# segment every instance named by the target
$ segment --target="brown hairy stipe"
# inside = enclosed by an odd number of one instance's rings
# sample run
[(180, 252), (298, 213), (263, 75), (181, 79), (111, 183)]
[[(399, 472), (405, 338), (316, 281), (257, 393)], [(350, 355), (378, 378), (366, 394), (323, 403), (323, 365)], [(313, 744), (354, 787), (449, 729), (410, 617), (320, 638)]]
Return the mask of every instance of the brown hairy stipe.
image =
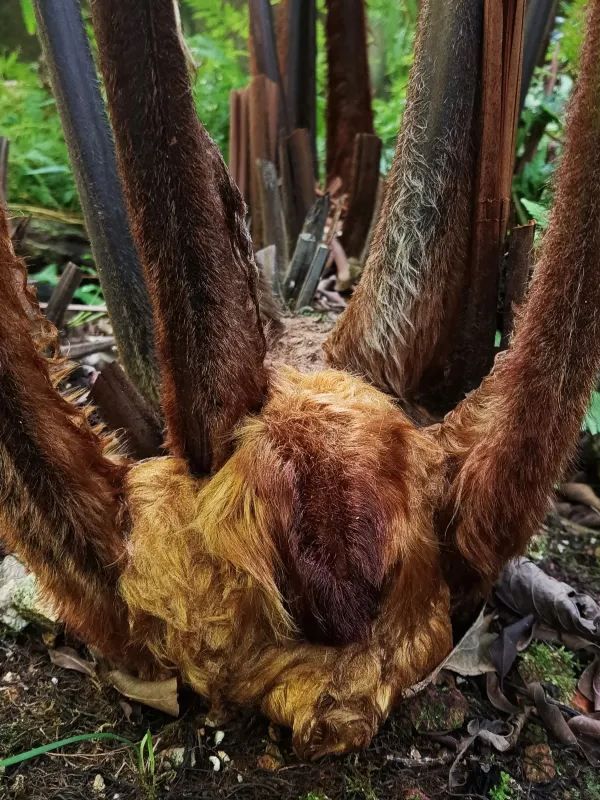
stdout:
[(135, 240), (150, 289), (162, 382), (162, 402), (171, 452), (187, 459), (194, 473), (207, 473), (222, 463), (229, 451), (229, 433), (243, 415), (260, 408), (266, 387), (266, 375), (263, 364), (266, 346), (259, 316), (257, 293), (257, 272), (244, 219), (246, 211), (240, 192), (229, 176), (219, 150), (197, 118), (175, 18), (173, 0), (137, 0), (128, 4), (118, 0), (94, 0), (91, 5), (119, 164)]
[(475, 165), (472, 128), (479, 75), (478, 65), (482, 31), (482, 3), (465, 0), (422, 0), (406, 107), (394, 159), (387, 181), (386, 194), (362, 276), (347, 309), (324, 345), (329, 364), (365, 377), (377, 387), (399, 398), (412, 399), (426, 370), (437, 372), (448, 353), (448, 329), (460, 306), (471, 232), (471, 196)]
[(70, 627), (116, 660), (127, 658), (128, 629), (126, 607), (117, 592), (117, 582), (124, 553), (123, 528), (126, 523), (121, 492), (126, 466), (120, 459), (104, 455), (105, 442), (90, 428), (85, 415), (59, 396), (52, 383), (66, 372), (63, 362), (45, 358), (42, 351), (55, 339), (53, 330), (43, 320), (27, 287), (25, 265), (14, 256), (3, 209), (0, 214), (0, 296), (3, 302), (0, 317), (0, 513), (3, 538), (36, 573), (43, 590)]
[[(24, 274), (11, 249), (4, 218), (0, 225), (0, 528), (8, 544), (29, 564), (69, 625), (84, 638), (133, 668), (158, 665), (176, 672), (221, 714), (234, 705), (250, 705), (292, 729), (297, 752), (307, 759), (364, 747), (406, 689), (438, 665), (452, 645), (451, 609), (470, 595), (484, 592), (505, 562), (523, 548), (543, 516), (546, 500), (575, 442), (584, 408), (600, 367), (600, 59), (600, 0), (591, 0), (579, 83), (571, 105), (563, 162), (558, 172), (555, 207), (527, 302), (510, 346), (483, 384), (441, 423), (419, 429), (382, 390), (348, 373), (331, 370), (307, 374), (275, 367), (266, 387), (250, 257), (242, 247), (239, 199), (203, 130), (189, 115), (189, 88), (183, 81), (171, 0), (94, 0), (95, 16), (123, 172), (148, 279), (155, 301), (172, 456), (129, 464), (104, 454), (104, 440), (90, 428), (86, 416), (56, 393), (36, 329), (37, 311), (14, 278)], [(389, 272), (398, 238), (390, 228), (367, 280), (406, 282), (408, 274)], [(364, 342), (353, 340), (361, 363), (374, 365), (369, 378), (391, 390), (400, 364), (365, 360)], [(368, 285), (353, 301), (354, 318), (377, 314)], [(387, 196), (397, 199), (404, 172), (395, 168)], [(442, 5), (446, 14), (466, 8), (463, 0), (428, 0)], [(432, 16), (422, 13), (420, 38), (431, 36)], [(410, 97), (416, 104), (424, 91), (417, 71)], [(423, 285), (431, 289), (434, 274), (426, 263)], [(453, 176), (468, 174), (468, 152), (465, 161)], [(138, 125), (150, 138), (134, 136)]]
[(579, 80), (569, 109), (565, 146), (556, 178), (555, 198), (549, 228), (543, 240), (528, 299), (517, 322), (511, 348), (499, 358), (489, 378), (446, 418), (439, 431), (443, 447), (462, 467), (452, 475), (446, 536), (456, 549), (458, 559), (489, 584), (508, 559), (522, 552), (547, 508), (550, 494), (574, 450), (581, 424), (600, 366), (600, 1), (589, 2), (587, 34), (583, 48)]

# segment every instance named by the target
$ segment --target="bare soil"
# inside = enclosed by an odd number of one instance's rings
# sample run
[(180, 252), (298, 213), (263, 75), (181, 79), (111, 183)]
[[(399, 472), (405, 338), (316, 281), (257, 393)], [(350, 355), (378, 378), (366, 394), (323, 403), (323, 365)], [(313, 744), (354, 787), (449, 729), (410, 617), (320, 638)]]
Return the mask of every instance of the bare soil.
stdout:
[(271, 358), (274, 364), (286, 364), (291, 365), (304, 372), (311, 372), (326, 368), (325, 360), (322, 345), (337, 319), (337, 315), (331, 312), (314, 312), (284, 318), (285, 331), (271, 352)]

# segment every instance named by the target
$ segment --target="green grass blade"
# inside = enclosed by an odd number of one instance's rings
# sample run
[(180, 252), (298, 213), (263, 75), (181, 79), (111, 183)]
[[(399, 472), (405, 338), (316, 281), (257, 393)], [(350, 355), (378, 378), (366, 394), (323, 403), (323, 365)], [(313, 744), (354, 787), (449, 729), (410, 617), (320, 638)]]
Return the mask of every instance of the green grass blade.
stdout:
[(96, 732), (98, 733), (81, 734), (59, 740), (4, 759), (0, 759), (0, 768), (9, 767), (30, 760), (39, 756), (77, 742), (103, 740), (113, 740), (131, 746), (135, 746), (135, 743), (128, 739), (119, 735), (107, 732)]

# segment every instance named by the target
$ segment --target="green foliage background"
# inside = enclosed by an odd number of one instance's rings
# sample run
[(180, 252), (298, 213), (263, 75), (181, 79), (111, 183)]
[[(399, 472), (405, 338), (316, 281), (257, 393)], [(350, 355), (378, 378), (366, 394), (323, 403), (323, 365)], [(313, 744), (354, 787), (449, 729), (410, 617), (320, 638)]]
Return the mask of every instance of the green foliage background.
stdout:
[[(22, 62), (17, 52), (4, 52), (0, 32), (0, 133), (11, 140), (9, 195), (12, 204), (78, 211), (79, 207), (55, 104), (40, 64)], [(229, 94), (232, 89), (245, 87), (248, 80), (247, 40), (248, 36), (247, 4), (241, 0), (181, 0), (181, 11), (187, 41), (197, 66), (193, 91), (200, 117), (226, 156), (228, 139)], [(412, 61), (412, 46), (418, 10), (418, 0), (368, 0), (370, 39), (370, 58), (373, 66), (374, 110), (376, 129), (384, 143), (383, 169), (389, 168), (404, 104), (409, 71)], [(318, 53), (317, 72), (318, 152), (324, 156), (325, 144), (324, 133), (326, 66), (324, 39), (324, 16), (325, 0), (318, 0)], [(27, 30), (35, 30), (30, 0), (20, 0)]]
[[(9, 199), (13, 207), (36, 207), (78, 213), (79, 204), (55, 103), (41, 63), (23, 61), (17, 51), (4, 48), (0, 28), (0, 134), (10, 139)], [(527, 97), (518, 132), (517, 163), (537, 126), (546, 125), (532, 157), (517, 170), (513, 185), (513, 198), (520, 221), (535, 218), (541, 231), (546, 227), (551, 198), (551, 179), (562, 145), (564, 111), (577, 71), (584, 24), (586, 0), (563, 0), (545, 65), (537, 70)], [(198, 113), (226, 157), (227, 153), (230, 90), (248, 85), (248, 16), (246, 0), (179, 0), (186, 40), (197, 66), (193, 91)], [(371, 63), (375, 128), (383, 143), (383, 171), (389, 168), (405, 103), (419, 0), (366, 0), (369, 29), (369, 55)], [(318, 16), (317, 105), (318, 120), (317, 143), (319, 155), (323, 156), (325, 148), (324, 130), (326, 71), (324, 24), (325, 0), (317, 0)], [(26, 32), (33, 35), (35, 28), (32, 0), (19, 0)], [(600, 430), (600, 394), (595, 394), (587, 423), (594, 433)], [(57, 278), (56, 265), (50, 264), (46, 270), (54, 282)], [(99, 301), (98, 287), (92, 283), (93, 301)]]
[[(9, 197), (12, 204), (78, 211), (79, 207), (55, 104), (40, 64), (20, 61), (18, 52), (4, 52), (0, 33), (0, 133), (11, 140), (9, 183)], [(230, 90), (246, 86), (248, 78), (247, 48), (248, 28), (247, 3), (242, 0), (179, 0), (188, 45), (198, 67), (193, 90), (199, 114), (226, 156), (228, 137), (229, 95)], [(519, 134), (519, 148), (523, 148), (533, 126), (544, 115), (550, 121), (534, 157), (524, 168), (515, 181), (514, 196), (522, 217), (535, 217), (543, 227), (551, 198), (549, 184), (561, 143), (563, 110), (576, 72), (583, 27), (585, 0), (568, 0), (562, 4), (562, 14), (548, 57), (558, 48), (559, 76), (549, 96), (543, 91), (550, 63), (537, 72), (528, 96)], [(398, 128), (404, 107), (419, 0), (367, 0), (375, 120), (376, 130), (383, 141), (383, 170), (387, 169), (391, 161)], [(317, 0), (319, 14), (318, 33), (319, 51), (317, 67), (318, 151), (324, 153), (324, 127), (326, 70), (323, 25), (325, 0)], [(35, 29), (31, 0), (20, 0), (25, 26), (29, 32)]]

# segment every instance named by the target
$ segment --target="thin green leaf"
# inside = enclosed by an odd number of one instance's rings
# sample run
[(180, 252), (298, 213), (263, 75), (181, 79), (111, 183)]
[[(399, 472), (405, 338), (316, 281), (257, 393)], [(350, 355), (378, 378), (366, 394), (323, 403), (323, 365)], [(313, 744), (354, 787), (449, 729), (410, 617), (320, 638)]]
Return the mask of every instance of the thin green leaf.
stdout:
[(543, 230), (547, 228), (549, 219), (549, 210), (539, 203), (529, 200), (526, 198), (521, 198), (521, 203), (534, 220), (539, 227)]
[(584, 428), (589, 431), (589, 433), (595, 436), (600, 434), (600, 392), (594, 391), (592, 394), (590, 405), (584, 421)]
[(66, 738), (35, 748), (29, 750), (20, 754), (6, 758), (0, 760), (0, 768), (4, 768), (24, 762), (74, 743), (87, 741), (106, 740), (114, 740), (132, 747), (135, 746), (135, 742), (119, 735), (107, 732), (96, 732), (98, 733), (81, 734)]
[(22, 14), (27, 33), (32, 36), (36, 34), (36, 22), (33, 4), (33, 0), (20, 0)]

